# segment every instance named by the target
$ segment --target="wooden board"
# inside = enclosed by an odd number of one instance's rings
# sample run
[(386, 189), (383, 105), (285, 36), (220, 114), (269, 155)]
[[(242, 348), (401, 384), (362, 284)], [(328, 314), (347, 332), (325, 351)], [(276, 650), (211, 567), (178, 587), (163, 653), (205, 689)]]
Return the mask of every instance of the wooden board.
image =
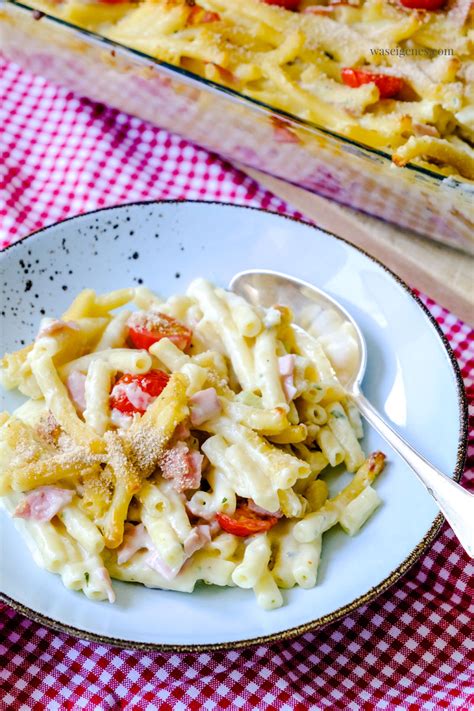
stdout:
[(474, 325), (474, 258), (459, 251), (438, 243), (338, 204), (320, 196), (255, 170), (239, 166), (245, 173), (315, 222), (318, 226), (346, 239), (378, 259), (408, 283), (426, 294), (470, 325)]

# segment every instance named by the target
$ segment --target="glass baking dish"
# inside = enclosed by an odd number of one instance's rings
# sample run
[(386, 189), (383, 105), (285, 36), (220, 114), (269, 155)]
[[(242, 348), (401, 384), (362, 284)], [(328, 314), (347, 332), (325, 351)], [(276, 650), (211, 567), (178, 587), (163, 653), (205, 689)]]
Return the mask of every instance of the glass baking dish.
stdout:
[(446, 177), (415, 165), (396, 167), (385, 152), (367, 147), (209, 81), (180, 68), (162, 62), (40, 12), (13, 0), (0, 0), (0, 51), (7, 59), (90, 98), (103, 102), (165, 128), (229, 159), (265, 172), (334, 200), (468, 252), (474, 255), (473, 184)]

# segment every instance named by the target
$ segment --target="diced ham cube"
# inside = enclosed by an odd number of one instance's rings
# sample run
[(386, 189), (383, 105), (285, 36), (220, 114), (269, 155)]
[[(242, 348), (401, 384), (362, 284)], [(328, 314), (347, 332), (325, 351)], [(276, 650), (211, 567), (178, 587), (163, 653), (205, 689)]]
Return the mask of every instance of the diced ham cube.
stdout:
[(191, 424), (196, 427), (207, 421), (216, 417), (221, 413), (221, 405), (216, 392), (215, 388), (212, 387), (207, 389), (196, 392), (189, 400), (191, 415), (190, 414)]
[(286, 376), (282, 382), (283, 390), (288, 403), (292, 401), (297, 393), (297, 389), (294, 385), (293, 376)]
[(189, 429), (188, 425), (185, 420), (179, 424), (176, 428), (173, 437), (176, 441), (189, 439), (191, 433)]
[(171, 569), (167, 564), (163, 562), (146, 529), (142, 523), (136, 525), (126, 522), (123, 541), (117, 553), (117, 563), (120, 565), (128, 562), (136, 552), (142, 549), (148, 550), (149, 554), (145, 561), (148, 566), (156, 571), (167, 580), (171, 580), (175, 578), (180, 569)]
[[(211, 541), (211, 534), (209, 525), (198, 525), (193, 528), (185, 540), (183, 545), (185, 556), (185, 562), (197, 551)], [(169, 581), (174, 579), (179, 573), (182, 568), (171, 569), (161, 558), (156, 548), (153, 548), (146, 560), (147, 565), (153, 569)]]
[(150, 550), (154, 548), (150, 537), (143, 524), (134, 525), (127, 522), (125, 525), (123, 541), (117, 552), (117, 560), (118, 564), (122, 564), (128, 562), (137, 551), (144, 548)]
[(79, 371), (72, 371), (67, 378), (66, 384), (71, 398), (78, 409), (82, 412), (86, 408), (85, 391), (85, 386), (86, 376)]
[(278, 362), (279, 372), (281, 376), (288, 376), (293, 375), (295, 366), (296, 358), (295, 354), (287, 354), (278, 358)]
[(136, 552), (142, 549), (148, 550), (149, 554), (145, 561), (148, 566), (155, 570), (167, 580), (171, 580), (178, 574), (179, 569), (173, 570), (163, 562), (146, 529), (142, 523), (136, 525), (126, 522), (123, 541), (117, 553), (117, 561), (118, 565), (128, 562)]
[(14, 515), (16, 517), (44, 522), (49, 521), (63, 509), (66, 505), (70, 504), (74, 496), (73, 490), (59, 488), (54, 486), (42, 486), (30, 492), (19, 504), (15, 510)]
[(157, 550), (153, 548), (153, 550), (147, 558), (146, 560), (146, 564), (161, 575), (168, 581), (173, 580), (178, 574), (180, 569), (172, 569), (161, 559)]
[[(188, 560), (194, 553), (204, 547), (206, 544), (211, 542), (211, 526), (206, 524), (200, 524), (192, 528), (192, 529), (184, 541), (183, 546), (185, 556), (183, 566), (172, 569), (163, 561), (158, 551), (145, 531), (146, 538), (142, 538), (141, 530), (134, 535), (137, 537), (139, 547), (147, 547), (150, 553), (145, 562), (151, 568), (157, 572), (169, 581), (174, 579), (181, 571)], [(116, 560), (120, 563), (119, 556)], [(220, 530), (218, 524), (216, 529)], [(135, 528), (140, 528), (141, 524)], [(128, 547), (128, 539), (126, 544)]]
[[(147, 566), (153, 569), (169, 581), (174, 579), (179, 573), (182, 568), (171, 569), (162, 559), (159, 552), (154, 545), (146, 529), (142, 523), (136, 525), (126, 522), (123, 541), (117, 553), (117, 563), (120, 565), (128, 562), (136, 552), (142, 549), (148, 550), (149, 554), (145, 560)], [(185, 561), (189, 559), (195, 552), (211, 541), (211, 531), (209, 525), (200, 524), (192, 528), (183, 545), (185, 556)]]
[(195, 489), (199, 488), (201, 481), (202, 463), (203, 465), (204, 456), (199, 451), (195, 450), (190, 450), (188, 456), (189, 471), (188, 471), (186, 484), (188, 484), (187, 488), (191, 489)]
[(108, 599), (110, 603), (114, 603), (116, 599), (116, 596), (112, 586), (110, 575), (108, 570), (104, 567), (101, 567), (96, 570), (97, 577), (100, 581), (104, 583), (104, 585), (107, 595)]
[(294, 384), (294, 371), (296, 360), (296, 356), (293, 354), (288, 354), (278, 358), (279, 374), (280, 372), (283, 390), (288, 403), (292, 401), (297, 392), (297, 390)]
[(207, 525), (197, 525), (192, 530), (185, 540), (184, 543), (184, 551), (187, 557), (189, 557), (198, 550), (199, 550), (206, 544), (211, 542), (211, 536), (210, 527)]
[(198, 489), (201, 481), (201, 473), (202, 463), (204, 458), (202, 454), (196, 450), (190, 450), (186, 443), (180, 441), (176, 445), (165, 451), (161, 459), (160, 464), (163, 477), (171, 481), (176, 491), (181, 492), (191, 489)]

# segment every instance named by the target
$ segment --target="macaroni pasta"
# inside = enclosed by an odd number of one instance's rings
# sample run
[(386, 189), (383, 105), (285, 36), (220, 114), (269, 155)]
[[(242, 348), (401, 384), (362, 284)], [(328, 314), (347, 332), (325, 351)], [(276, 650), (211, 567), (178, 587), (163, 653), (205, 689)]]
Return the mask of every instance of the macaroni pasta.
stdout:
[[(61, 319), (44, 319), (33, 345), (5, 356), (0, 364), (4, 386), (18, 389), (28, 382), (35, 395), (16, 411), (0, 417), (0, 496), (24, 537), (38, 566), (60, 575), (66, 587), (84, 592), (90, 599), (115, 599), (110, 577), (190, 593), (198, 581), (253, 590), (260, 605), (271, 610), (284, 602), (279, 588), (315, 586), (324, 532), (338, 523), (353, 536), (381, 502), (372, 484), (384, 465), (384, 454), (363, 455), (359, 440), (363, 434), (359, 413), (347, 397), (329, 357), (331, 337), (294, 324), (288, 307), (258, 308), (200, 278), (191, 284), (186, 295), (163, 300), (141, 287), (98, 295), (89, 289), (80, 294)], [(324, 475), (340, 464), (352, 479), (336, 496), (330, 497)], [(338, 332), (337, 367), (345, 368)]]

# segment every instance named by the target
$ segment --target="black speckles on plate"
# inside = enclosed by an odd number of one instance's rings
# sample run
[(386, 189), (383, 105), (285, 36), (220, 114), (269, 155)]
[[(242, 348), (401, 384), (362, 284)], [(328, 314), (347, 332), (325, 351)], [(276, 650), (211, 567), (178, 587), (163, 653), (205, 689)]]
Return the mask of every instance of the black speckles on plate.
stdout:
[(78, 217), (64, 225), (53, 225), (51, 235), (45, 232), (36, 245), (33, 240), (22, 248), (15, 247), (7, 269), (15, 278), (0, 279), (5, 286), (0, 320), (9, 324), (6, 349), (20, 348), (20, 337), (28, 343), (33, 338), (42, 317), (60, 315), (71, 300), (82, 288), (92, 287), (99, 293), (131, 284), (137, 286), (150, 283), (151, 288), (163, 277), (160, 263), (154, 264), (154, 258), (162, 242), (166, 253), (169, 242), (174, 242), (169, 256), (172, 265), (166, 279), (177, 284), (173, 291), (180, 289), (177, 280), (184, 281), (184, 251), (190, 252), (183, 234), (167, 221), (166, 230), (161, 220), (167, 216), (166, 209), (158, 214), (154, 205), (137, 216), (134, 208), (127, 207), (103, 216), (99, 214)]

